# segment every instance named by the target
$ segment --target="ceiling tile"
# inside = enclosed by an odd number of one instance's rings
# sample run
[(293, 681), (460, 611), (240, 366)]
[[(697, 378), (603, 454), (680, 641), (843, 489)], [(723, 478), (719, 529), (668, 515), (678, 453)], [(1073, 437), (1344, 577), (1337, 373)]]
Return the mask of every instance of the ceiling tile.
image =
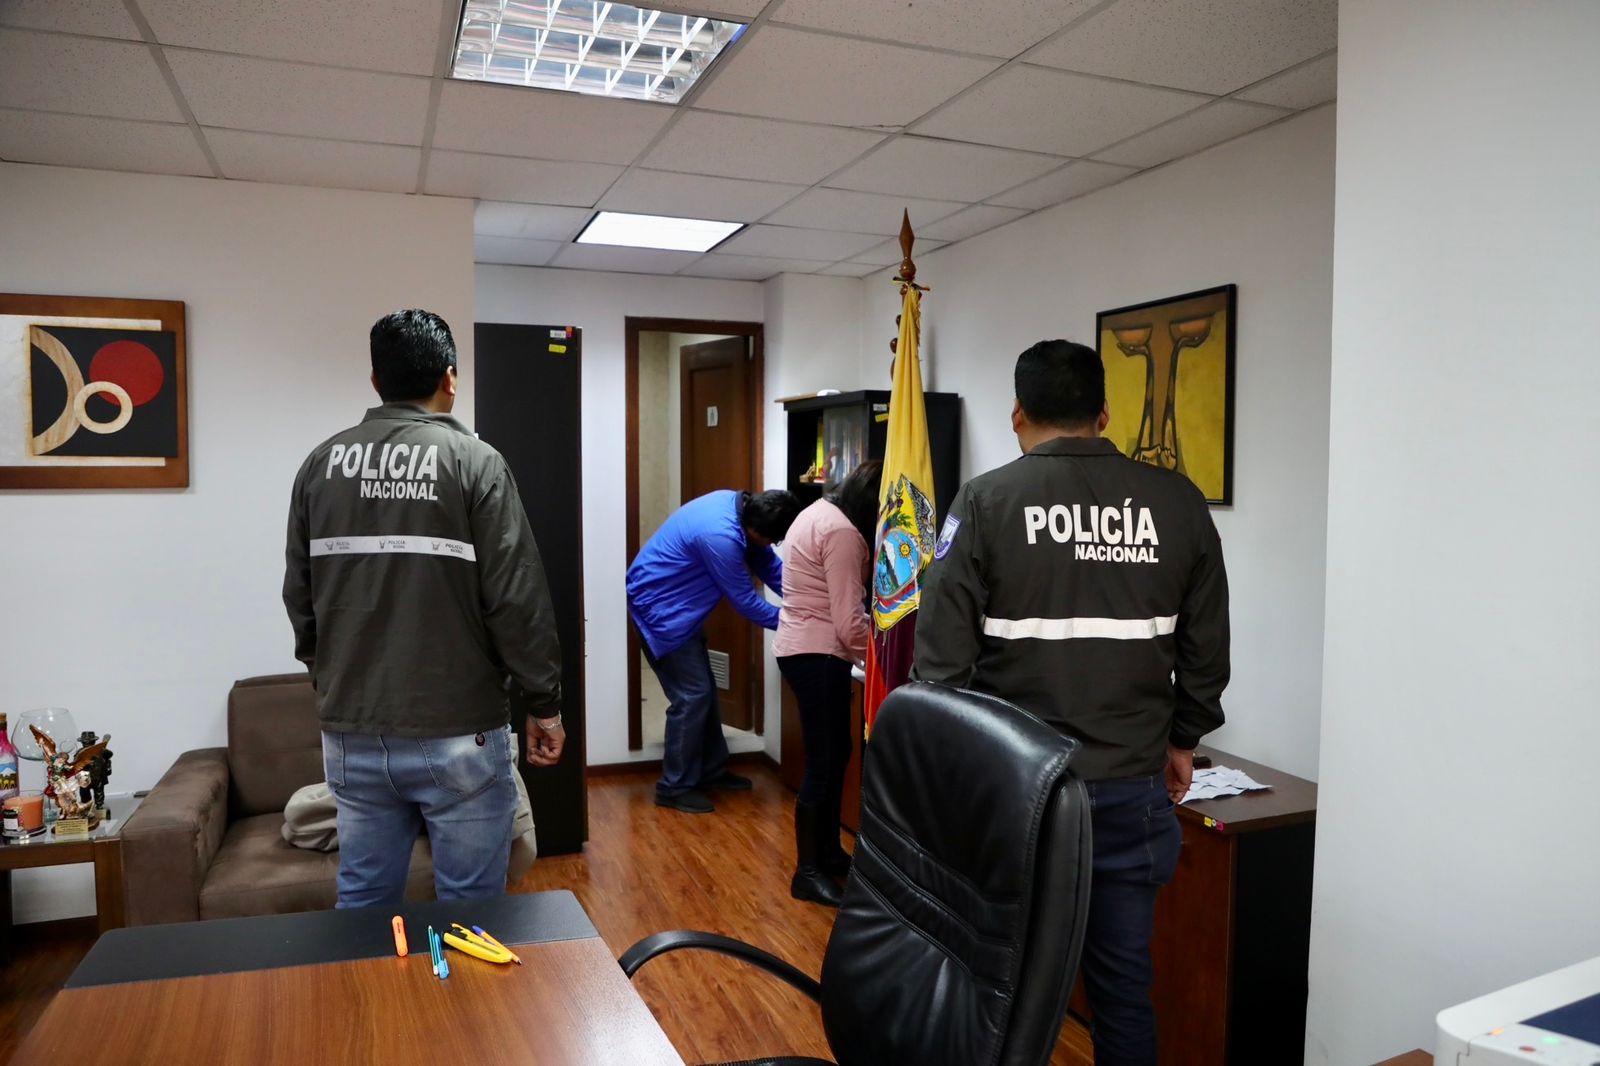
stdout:
[(474, 219), (474, 232), (480, 235), (565, 242), (575, 237), (594, 215), (591, 208), (560, 207), (548, 205), (484, 201), (477, 204)]
[(654, 274), (672, 274), (701, 258), (700, 253), (590, 245), (567, 244), (550, 265), (563, 268)]
[(167, 50), (165, 54), (179, 85), (198, 121), (205, 126), (395, 144), (421, 145), (430, 85), (425, 79), (335, 69), (208, 53)]
[(1029, 213), (1023, 210), (984, 204), (975, 206), (925, 229), (927, 237), (945, 241), (958, 241), (992, 229)]
[(1134, 173), (1138, 169), (1087, 161), (1077, 161), (1056, 172), (999, 195), (990, 198), (990, 202), (999, 205), (1035, 210), (1059, 203), (1118, 181)]
[(649, 0), (649, 6), (668, 11), (704, 15), (730, 17), (736, 20), (748, 20), (758, 14), (768, 4), (769, 0)]
[(815, 273), (826, 267), (828, 262), (819, 260), (795, 260), (711, 253), (704, 256), (697, 262), (680, 271), (680, 275), (735, 280), (763, 281), (780, 273)]
[(826, 182), (829, 186), (889, 193), (903, 193), (935, 199), (977, 201), (1060, 166), (1061, 158), (952, 141), (906, 136), (894, 140)]
[(418, 148), (323, 140), (209, 128), (204, 134), (226, 178), (311, 186), (394, 192), (414, 192), (422, 151)]
[[(876, 268), (898, 266), (904, 257), (897, 239), (880, 243), (864, 252), (849, 257), (851, 261), (860, 264), (867, 264)], [(913, 259), (943, 247), (950, 242), (943, 240), (926, 239), (918, 233), (913, 250)]]
[(215, 0), (139, 0), (140, 7), (160, 43), (256, 56), (374, 70), (427, 75), (433, 74), (445, 9), (440, 0), (259, 0), (218, 4)]
[(893, 235), (900, 231), (903, 211), (909, 211), (915, 227), (946, 217), (965, 206), (956, 202), (921, 200), (903, 197), (816, 187), (773, 214), (767, 221), (778, 225), (845, 230), (866, 234)]
[(924, 46), (1009, 58), (1021, 53), (1096, 5), (1100, 0), (1010, 0), (1006, 3), (979, 4), (968, 0), (918, 0), (914, 3), (864, 3), (860, 0), (786, 0), (775, 16), (775, 21)]
[(1120, 0), (1029, 55), (1027, 61), (1077, 71), (1216, 94), (1227, 93), (1336, 47), (1338, 0)]
[(1096, 155), (1099, 160), (1135, 166), (1152, 166), (1196, 152), (1264, 125), (1287, 114), (1284, 110), (1258, 105), (1222, 100)]
[(552, 162), (435, 150), (430, 153), (425, 188), (428, 193), (500, 200), (588, 207), (593, 205), (623, 172), (623, 167), (603, 164)]
[(149, 173), (212, 176), (212, 170), (188, 125), (161, 124), (35, 112), (0, 110), (0, 158), (20, 162)]
[(713, 68), (709, 83), (696, 103), (709, 109), (847, 126), (900, 128), (995, 69), (997, 62), (771, 26), (756, 29), (735, 54)]
[(878, 243), (878, 236), (825, 230), (806, 229), (772, 225), (756, 225), (736, 235), (720, 246), (719, 250), (727, 253), (771, 257), (797, 257), (831, 262), (851, 257)]
[(1083, 156), (1205, 103), (1204, 97), (1017, 64), (914, 127), (919, 134), (1073, 156)]
[(645, 165), (666, 170), (773, 181), (790, 181), (809, 185), (829, 175), (883, 140), (882, 135), (860, 131), (690, 110), (686, 112), (644, 160)]
[(84, 115), (176, 122), (185, 121), (148, 47), (144, 44), (0, 29), (0, 103), (12, 108), (49, 110)]
[(11, 26), (138, 41), (142, 39), (139, 29), (122, 3), (107, 3), (103, 0), (5, 0), (0, 6), (0, 24)]
[(1337, 80), (1337, 54), (1331, 54), (1276, 76), (1252, 88), (1238, 93), (1235, 98), (1301, 110), (1333, 100), (1336, 96)]
[(875, 264), (847, 261), (841, 263), (837, 263), (822, 269), (818, 273), (835, 276), (858, 277), (864, 277), (885, 268)]
[(645, 102), (595, 98), (571, 93), (478, 83), (446, 82), (443, 86), (433, 140), (434, 147), (549, 159), (629, 164), (673, 116), (673, 107)]
[(805, 186), (758, 182), (640, 169), (635, 169), (620, 179), (598, 206), (610, 210), (681, 217), (751, 222), (760, 219), (804, 190)]
[(567, 245), (565, 241), (514, 238), (480, 235), (474, 236), (474, 262), (485, 263), (536, 266), (546, 266), (552, 258)]

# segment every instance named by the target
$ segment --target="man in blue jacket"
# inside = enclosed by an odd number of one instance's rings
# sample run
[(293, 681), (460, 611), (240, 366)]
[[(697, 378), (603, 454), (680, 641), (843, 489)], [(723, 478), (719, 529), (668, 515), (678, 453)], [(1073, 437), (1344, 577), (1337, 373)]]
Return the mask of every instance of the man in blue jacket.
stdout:
[(656, 804), (691, 813), (709, 813), (715, 809), (703, 790), (739, 791), (751, 788), (750, 779), (731, 773), (702, 623), (725, 596), (746, 619), (772, 631), (778, 627), (779, 610), (755, 590), (752, 574), (781, 597), (781, 562), (771, 546), (783, 540), (801, 507), (790, 492), (772, 491), (755, 494), (721, 489), (690, 501), (672, 515), (639, 552), (626, 575), (630, 617), (642, 638), (647, 659), (668, 698), (663, 774), (656, 787)]

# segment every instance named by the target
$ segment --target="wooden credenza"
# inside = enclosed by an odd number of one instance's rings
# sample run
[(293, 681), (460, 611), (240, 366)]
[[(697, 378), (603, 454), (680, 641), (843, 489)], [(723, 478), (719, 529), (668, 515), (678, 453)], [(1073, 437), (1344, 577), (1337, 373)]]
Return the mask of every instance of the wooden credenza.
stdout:
[[(781, 747), (779, 772), (781, 780), (793, 791), (799, 791), (804, 773), (804, 746), (799, 713), (792, 691), (786, 683), (781, 683)], [(858, 682), (853, 682), (851, 711), (852, 747), (851, 761), (847, 769), (841, 811), (841, 822), (852, 834), (859, 828), (863, 734), (863, 686)]]
[[(1152, 951), (1155, 972), (1153, 992), (1162, 1066), (1285, 1066), (1303, 1061), (1316, 803), (1316, 784), (1236, 756), (1202, 746), (1215, 765), (1241, 769), (1271, 790), (1181, 806), (1178, 813), (1184, 839), (1175, 879), (1158, 896)], [(1080, 981), (1072, 1000), (1072, 1012), (1087, 1020), (1089, 1014)]]

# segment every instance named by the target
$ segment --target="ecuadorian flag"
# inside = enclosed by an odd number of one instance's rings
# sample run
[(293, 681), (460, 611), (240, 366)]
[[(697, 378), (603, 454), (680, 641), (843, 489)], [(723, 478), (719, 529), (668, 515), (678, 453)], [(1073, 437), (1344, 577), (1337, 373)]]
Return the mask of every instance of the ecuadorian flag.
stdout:
[(903, 304), (893, 374), (886, 449), (883, 465), (878, 533), (872, 572), (874, 638), (869, 648), (864, 699), (865, 730), (869, 736), (877, 709), (889, 692), (907, 680), (914, 653), (915, 624), (911, 617), (919, 606), (923, 571), (933, 558), (938, 534), (931, 457), (919, 357), (921, 292), (913, 283), (902, 283)]

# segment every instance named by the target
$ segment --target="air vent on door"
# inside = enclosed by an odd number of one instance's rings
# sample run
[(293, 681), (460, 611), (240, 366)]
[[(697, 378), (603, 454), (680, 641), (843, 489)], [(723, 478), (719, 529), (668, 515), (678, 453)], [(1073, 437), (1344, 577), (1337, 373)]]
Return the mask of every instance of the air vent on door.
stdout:
[(730, 689), (730, 657), (728, 653), (714, 650), (708, 650), (708, 657), (715, 682), (719, 689), (726, 690)]

